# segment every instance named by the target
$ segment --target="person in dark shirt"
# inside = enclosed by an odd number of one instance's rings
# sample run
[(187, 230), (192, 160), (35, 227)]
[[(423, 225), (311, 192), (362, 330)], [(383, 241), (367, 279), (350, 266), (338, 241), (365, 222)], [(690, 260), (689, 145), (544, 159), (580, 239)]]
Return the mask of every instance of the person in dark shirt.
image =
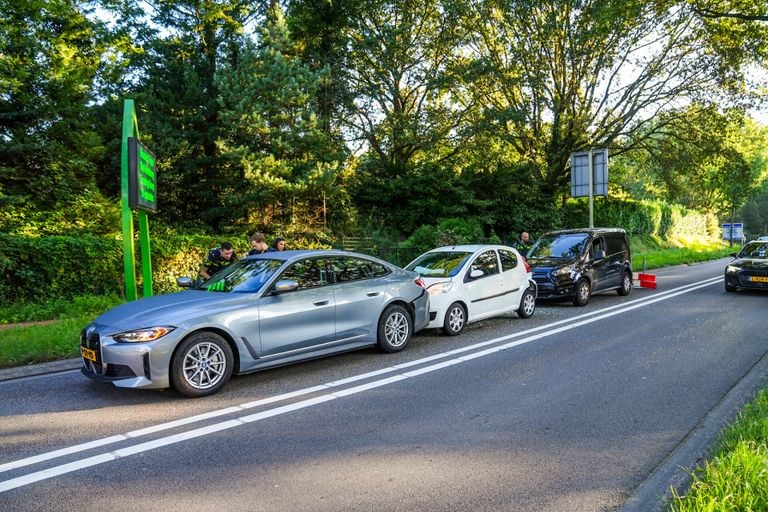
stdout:
[(272, 246), (269, 248), (269, 252), (279, 251), (283, 251), (286, 250), (286, 242), (284, 238), (278, 237), (274, 241)]
[(266, 243), (264, 234), (260, 232), (256, 232), (250, 237), (250, 241), (252, 249), (248, 253), (249, 257), (250, 255), (261, 254), (267, 252), (269, 248)]
[(515, 242), (513, 246), (521, 255), (526, 256), (533, 244), (530, 239), (530, 235), (527, 231), (523, 231)]
[(238, 259), (231, 242), (222, 242), (219, 248), (212, 249), (209, 251), (200, 271), (199, 276), (207, 280), (211, 278), (214, 274), (233, 263)]

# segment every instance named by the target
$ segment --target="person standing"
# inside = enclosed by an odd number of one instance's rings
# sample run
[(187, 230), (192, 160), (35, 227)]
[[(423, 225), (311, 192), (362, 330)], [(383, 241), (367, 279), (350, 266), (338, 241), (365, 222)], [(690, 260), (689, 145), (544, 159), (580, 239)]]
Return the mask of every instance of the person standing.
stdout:
[(264, 234), (260, 232), (256, 232), (250, 237), (250, 241), (252, 249), (248, 253), (249, 256), (257, 254), (262, 254), (268, 251), (268, 247), (266, 243)]
[(513, 246), (516, 249), (525, 257), (533, 244), (532, 244), (529, 233), (526, 231), (522, 231)]
[(237, 261), (237, 256), (231, 243), (226, 241), (221, 243), (220, 247), (213, 249), (209, 251), (199, 273), (200, 277), (205, 279), (209, 279), (219, 271)]
[(278, 237), (277, 237), (273, 243), (273, 245), (269, 248), (269, 252), (279, 251), (283, 251), (286, 250), (286, 242), (284, 238)]

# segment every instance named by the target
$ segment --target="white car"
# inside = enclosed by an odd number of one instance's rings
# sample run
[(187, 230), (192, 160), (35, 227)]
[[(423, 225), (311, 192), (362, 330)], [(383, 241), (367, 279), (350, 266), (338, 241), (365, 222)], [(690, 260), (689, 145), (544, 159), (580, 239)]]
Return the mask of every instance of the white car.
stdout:
[(429, 328), (441, 328), (446, 335), (458, 335), (468, 323), (512, 312), (523, 318), (534, 315), (537, 292), (537, 286), (527, 262), (514, 248), (500, 245), (459, 245), (436, 248), (423, 254), (407, 265), (406, 269), (418, 272), (426, 284), (429, 295)]

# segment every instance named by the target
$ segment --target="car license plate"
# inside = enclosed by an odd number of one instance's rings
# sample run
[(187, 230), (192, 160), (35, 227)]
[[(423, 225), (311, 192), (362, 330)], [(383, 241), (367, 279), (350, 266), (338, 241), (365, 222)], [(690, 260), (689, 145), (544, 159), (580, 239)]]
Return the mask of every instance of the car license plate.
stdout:
[(81, 351), (82, 357), (91, 361), (96, 362), (97, 360), (97, 356), (95, 351), (84, 347), (81, 347)]
[(762, 276), (749, 276), (749, 281), (751, 282), (755, 282), (768, 283), (768, 277)]

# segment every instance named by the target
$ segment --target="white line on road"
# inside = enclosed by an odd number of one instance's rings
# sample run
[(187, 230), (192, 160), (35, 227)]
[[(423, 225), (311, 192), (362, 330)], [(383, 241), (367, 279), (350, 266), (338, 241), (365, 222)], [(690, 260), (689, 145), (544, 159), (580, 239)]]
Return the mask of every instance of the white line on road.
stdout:
[[(161, 424), (77, 445), (0, 465), (0, 472), (16, 469), (56, 458), (198, 422), (244, 411), (250, 409), (318, 392), (328, 391), (341, 386), (385, 374), (400, 371), (436, 360), (457, 356), (450, 359), (357, 386), (335, 391), (301, 401), (180, 433), (57, 466), (0, 482), (0, 493), (74, 471), (213, 433), (309, 407), (431, 372), (521, 345), (684, 294), (722, 281), (722, 277), (708, 279), (602, 309), (526, 330), (394, 366), (307, 388)], [(503, 345), (497, 344), (515, 338), (522, 338)]]

